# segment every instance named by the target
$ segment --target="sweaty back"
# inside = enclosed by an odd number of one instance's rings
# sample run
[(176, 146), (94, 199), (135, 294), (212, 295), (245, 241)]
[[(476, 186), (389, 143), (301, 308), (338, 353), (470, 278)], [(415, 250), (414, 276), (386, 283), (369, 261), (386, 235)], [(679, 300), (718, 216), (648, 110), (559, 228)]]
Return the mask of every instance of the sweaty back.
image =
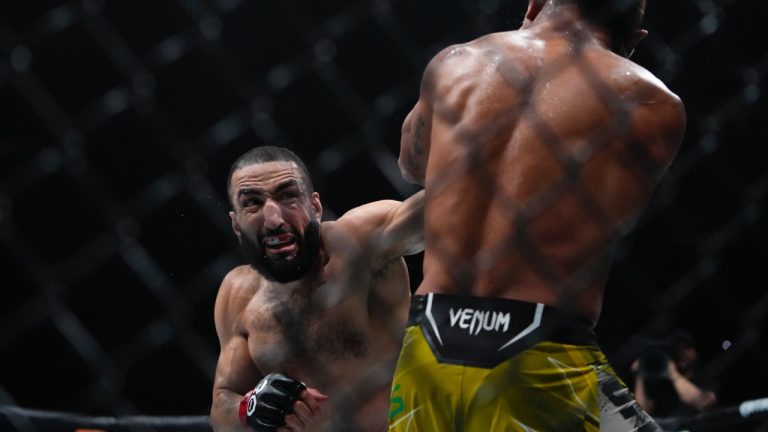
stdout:
[(646, 203), (658, 176), (674, 153), (660, 147), (655, 128), (645, 129), (660, 114), (649, 108), (663, 106), (674, 97), (649, 72), (603, 48), (595, 39), (566, 33), (531, 30), (492, 34), (465, 45), (448, 48), (434, 59), (430, 67), (433, 90), (430, 150), (426, 176), (427, 189), (425, 278), (419, 292), (461, 292), (482, 296), (496, 296), (563, 306), (572, 305), (587, 315), (596, 319), (610, 257), (617, 237), (631, 223), (638, 210)]

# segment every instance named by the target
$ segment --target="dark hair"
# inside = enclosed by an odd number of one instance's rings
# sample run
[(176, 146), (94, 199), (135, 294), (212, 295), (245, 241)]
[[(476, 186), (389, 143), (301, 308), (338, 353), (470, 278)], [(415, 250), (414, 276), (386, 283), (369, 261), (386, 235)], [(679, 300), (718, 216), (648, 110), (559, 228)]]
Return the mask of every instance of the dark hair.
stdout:
[(227, 193), (230, 199), (230, 203), (234, 205), (231, 194), (231, 179), (235, 171), (245, 167), (257, 164), (269, 162), (283, 161), (294, 162), (298, 167), (301, 172), (308, 195), (315, 191), (308, 169), (302, 160), (292, 151), (286, 148), (273, 146), (261, 146), (252, 149), (239, 157), (232, 165), (230, 169), (227, 181)]
[(617, 44), (625, 36), (635, 29), (639, 27), (643, 17), (646, 5), (646, 0), (556, 0), (560, 2), (567, 1), (576, 4), (582, 16), (594, 25), (608, 31), (612, 40)]
[(674, 360), (680, 360), (685, 349), (690, 348), (695, 348), (695, 340), (691, 334), (682, 330), (676, 330), (664, 339), (664, 343), (668, 346), (669, 351)]

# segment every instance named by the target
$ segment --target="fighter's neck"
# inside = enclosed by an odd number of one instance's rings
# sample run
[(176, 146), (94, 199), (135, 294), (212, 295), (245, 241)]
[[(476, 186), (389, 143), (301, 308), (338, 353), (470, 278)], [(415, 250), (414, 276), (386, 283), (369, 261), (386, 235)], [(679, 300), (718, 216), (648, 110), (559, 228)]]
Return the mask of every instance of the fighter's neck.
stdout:
[(312, 268), (302, 278), (295, 281), (284, 283), (272, 282), (268, 282), (268, 289), (278, 296), (281, 297), (285, 296), (286, 298), (300, 296), (309, 296), (318, 287), (325, 283), (326, 274), (325, 267), (329, 260), (329, 257), (324, 244), (321, 239), (321, 245), (318, 251), (318, 256), (314, 263)]
[(548, 6), (539, 13), (534, 20), (524, 24), (521, 30), (527, 30), (532, 33), (544, 36), (559, 35), (583, 43), (595, 43), (600, 45), (606, 49), (610, 49), (612, 42), (608, 33), (588, 23), (579, 13), (574, 6), (564, 5), (556, 7)]

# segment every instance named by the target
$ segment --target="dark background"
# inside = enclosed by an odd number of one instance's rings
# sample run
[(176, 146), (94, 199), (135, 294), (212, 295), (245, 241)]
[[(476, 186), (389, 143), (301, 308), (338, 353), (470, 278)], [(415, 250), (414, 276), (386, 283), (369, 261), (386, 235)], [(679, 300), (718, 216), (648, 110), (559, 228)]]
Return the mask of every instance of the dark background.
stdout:
[[(396, 164), (401, 121), (416, 99), (421, 72), (432, 55), (447, 45), (520, 25), (525, 1), (471, 0), (208, 0), (54, 1), (0, 2), (0, 403), (102, 415), (207, 413), (218, 346), (212, 319), (213, 302), (222, 276), (240, 262), (227, 215), (225, 180), (230, 163), (249, 148), (266, 143), (292, 147), (307, 161), (330, 219), (359, 204), (382, 198), (401, 198), (413, 192), (401, 179)], [(615, 366), (622, 375), (647, 338), (662, 337), (679, 328), (695, 335), (705, 369), (719, 381), (722, 406), (768, 395), (768, 299), (766, 205), (768, 187), (765, 86), (768, 58), (765, 47), (766, 2), (755, 0), (650, 0), (645, 25), (651, 33), (633, 58), (663, 79), (687, 104), (689, 124), (684, 146), (634, 233), (625, 239), (615, 260), (598, 335)], [(414, 281), (420, 278), (418, 257), (409, 261)]]

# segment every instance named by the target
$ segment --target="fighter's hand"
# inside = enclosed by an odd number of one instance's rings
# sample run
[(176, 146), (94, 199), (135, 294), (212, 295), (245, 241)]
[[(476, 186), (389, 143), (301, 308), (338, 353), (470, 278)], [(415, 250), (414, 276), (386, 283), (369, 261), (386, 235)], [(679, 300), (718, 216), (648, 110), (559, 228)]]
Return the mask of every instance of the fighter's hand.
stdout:
[(285, 421), (286, 426), (277, 429), (277, 432), (302, 432), (308, 427), (320, 419), (322, 412), (321, 406), (327, 401), (328, 396), (313, 388), (308, 388), (300, 393), (300, 398), (293, 405), (293, 413), (286, 416)]
[(677, 379), (682, 377), (675, 364), (673, 360), (669, 360), (667, 366), (667, 375), (670, 380), (674, 382)]
[(306, 391), (307, 387), (299, 381), (281, 374), (271, 374), (264, 377), (253, 390), (245, 395), (241, 402), (239, 411), (241, 424), (249, 430), (257, 432), (275, 432), (278, 428), (287, 424), (287, 417), (294, 414), (294, 405)]

